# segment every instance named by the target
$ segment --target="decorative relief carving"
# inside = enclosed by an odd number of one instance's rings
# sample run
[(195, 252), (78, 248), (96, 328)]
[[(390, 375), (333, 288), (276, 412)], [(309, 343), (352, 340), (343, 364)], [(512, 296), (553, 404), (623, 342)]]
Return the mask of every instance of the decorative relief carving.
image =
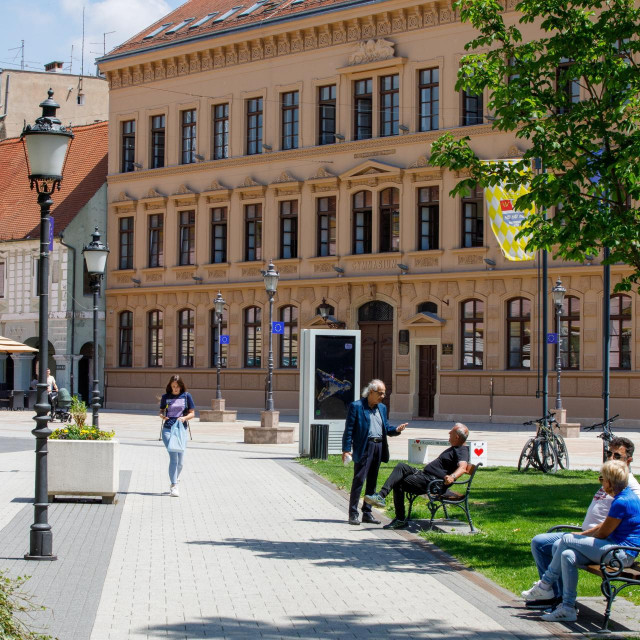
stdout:
[(394, 16), (392, 20), (392, 24), (391, 26), (392, 32), (396, 33), (398, 32), (402, 32), (406, 30), (406, 20), (404, 15), (401, 13)]
[(280, 34), (278, 41), (278, 55), (287, 55), (290, 51), (290, 46), (288, 34)]
[(247, 43), (241, 43), (239, 47), (238, 58), (238, 63), (244, 63), (248, 62), (251, 58), (250, 50)]
[(391, 32), (391, 23), (389, 17), (387, 13), (383, 13), (378, 17), (377, 24), (377, 34), (380, 36), (389, 35)]
[(145, 274), (145, 281), (148, 282), (158, 282), (162, 281), (163, 277), (163, 273), (147, 273), (149, 274)]
[(166, 76), (166, 69), (164, 64), (163, 61), (157, 61), (155, 64), (155, 79), (157, 80), (164, 79)]
[(282, 274), (293, 274), (297, 273), (297, 266), (295, 265), (283, 265), (279, 267), (279, 273)]
[(417, 258), (413, 261), (416, 267), (434, 267), (439, 265), (439, 258), (434, 256), (429, 256), (425, 257)]
[(262, 186), (262, 185), (249, 176), (247, 176), (244, 180), (240, 186), (243, 187), (249, 187)]
[(227, 190), (228, 188), (220, 183), (217, 179), (213, 179), (210, 185), (209, 190), (212, 191), (223, 190)]
[(226, 65), (235, 65), (238, 61), (238, 57), (234, 45), (227, 46), (226, 57)]
[(166, 73), (166, 77), (168, 78), (172, 78), (176, 76), (177, 74), (177, 66), (174, 58), (170, 58), (167, 60)]
[(188, 73), (189, 71), (189, 66), (185, 55), (181, 55), (178, 59), (178, 64), (177, 66), (179, 75), (184, 75)]
[(360, 42), (357, 49), (349, 58), (347, 66), (351, 66), (393, 58), (395, 55), (394, 46), (396, 44), (388, 40), (382, 39), (375, 40), (371, 39), (364, 42)]
[(118, 276), (117, 277), (117, 281), (119, 284), (123, 284), (127, 283), (132, 282), (130, 276), (126, 275), (120, 275)]
[(414, 30), (420, 28), (422, 25), (422, 16), (420, 12), (419, 8), (415, 7), (408, 15), (407, 24), (408, 30)]
[(190, 270), (186, 271), (180, 271), (176, 272), (176, 279), (179, 280), (183, 281), (188, 280), (190, 279), (193, 272)]
[(151, 64), (152, 63), (146, 63), (144, 66), (144, 75), (143, 73), (144, 81), (147, 82), (152, 81), (154, 77), (153, 68)]
[(295, 31), (291, 34), (290, 45), (290, 49), (291, 53), (300, 52), (303, 50), (303, 40), (302, 35), (299, 31)]
[(296, 182), (297, 180), (289, 174), (289, 172), (285, 170), (279, 176), (279, 177), (272, 181), (271, 184), (287, 183), (292, 182)]
[(448, 7), (444, 7), (440, 9), (440, 23), (448, 23), (452, 21), (453, 21), (453, 17), (451, 9)]
[(185, 184), (181, 184), (178, 188), (174, 193), (173, 195), (197, 195), (197, 193)]
[(243, 277), (259, 276), (261, 273), (260, 269), (256, 267), (243, 267), (241, 272)]
[(331, 178), (335, 176), (329, 172), (325, 167), (321, 166), (320, 166), (316, 172), (310, 179)]
[(483, 259), (481, 255), (458, 255), (458, 265), (470, 265), (481, 264), (483, 263)]
[(309, 50), (317, 48), (318, 44), (318, 41), (315, 28), (310, 28), (305, 31), (304, 42), (305, 50)]
[(150, 188), (147, 193), (145, 197), (148, 198), (153, 198), (164, 197), (166, 196), (153, 188)]
[(332, 265), (327, 263), (320, 263), (314, 265), (314, 272), (319, 273), (324, 273), (331, 272), (332, 270)]
[(214, 69), (223, 68), (225, 65), (225, 56), (223, 52), (219, 51), (215, 53), (213, 63), (214, 61)]
[(351, 263), (351, 268), (356, 271), (372, 271), (386, 269), (393, 269), (397, 268), (398, 258), (378, 258), (380, 259), (359, 260)]
[(252, 60), (259, 60), (263, 59), (264, 55), (264, 49), (261, 40), (257, 40), (252, 42), (251, 51), (251, 56)]
[(348, 41), (355, 41), (360, 39), (361, 35), (361, 30), (358, 19), (354, 19), (356, 20), (351, 21), (348, 27), (347, 32), (347, 37)]
[(190, 55), (189, 65), (189, 69), (190, 73), (194, 73), (199, 72), (201, 67), (199, 53), (194, 53)]
[(516, 145), (511, 145), (507, 151), (506, 155), (500, 156), (505, 159), (514, 158), (521, 158), (524, 156), (524, 152)]
[(122, 193), (121, 191), (117, 199), (112, 202), (135, 202), (134, 198), (123, 191)]
[(373, 21), (373, 17), (369, 16), (366, 22), (363, 23), (361, 28), (362, 38), (371, 38), (375, 37), (376, 33), (376, 29), (375, 25)]
[(131, 73), (129, 68), (125, 68), (122, 73), (122, 85), (123, 87), (130, 86), (132, 78), (131, 77)]
[(330, 184), (312, 185), (312, 191), (314, 192), (318, 192), (335, 191), (337, 188), (337, 182), (333, 184)]
[(428, 167), (429, 165), (429, 159), (426, 154), (421, 156), (420, 156), (417, 160), (410, 164), (408, 168), (419, 168)]
[(226, 270), (218, 269), (207, 269), (207, 277), (210, 278), (223, 278), (227, 276)]
[(330, 46), (332, 41), (331, 32), (328, 26), (325, 26), (321, 28), (318, 38), (318, 46), (323, 47)]
[(213, 64), (211, 56), (209, 51), (207, 51), (202, 55), (201, 64), (201, 70), (204, 71), (211, 69)]
[(277, 47), (275, 39), (272, 35), (264, 39), (264, 58), (270, 58), (275, 56), (277, 51)]

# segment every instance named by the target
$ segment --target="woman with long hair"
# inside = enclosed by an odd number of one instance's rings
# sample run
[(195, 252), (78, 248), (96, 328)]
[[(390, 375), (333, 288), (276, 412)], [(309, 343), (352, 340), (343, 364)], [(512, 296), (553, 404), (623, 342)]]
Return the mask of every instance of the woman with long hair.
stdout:
[[(172, 375), (167, 385), (166, 391), (162, 396), (160, 404), (160, 416), (163, 421), (162, 438), (166, 448), (168, 446), (172, 426), (179, 420), (183, 428), (186, 429), (188, 421), (195, 417), (195, 405), (191, 395), (187, 390), (185, 383), (179, 375)], [(183, 467), (184, 452), (169, 452), (170, 497), (179, 497), (178, 481)]]

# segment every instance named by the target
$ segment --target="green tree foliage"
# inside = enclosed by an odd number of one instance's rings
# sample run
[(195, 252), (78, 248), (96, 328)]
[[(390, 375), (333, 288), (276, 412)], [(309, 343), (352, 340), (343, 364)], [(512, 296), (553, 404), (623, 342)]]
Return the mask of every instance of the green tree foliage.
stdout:
[[(456, 170), (468, 169), (470, 178), (461, 181), (451, 193), (463, 193), (476, 185), (487, 186), (504, 181), (511, 190), (530, 182), (531, 192), (517, 200), (519, 210), (536, 204), (536, 213), (529, 218), (521, 233), (530, 236), (529, 249), (547, 248), (565, 259), (580, 261), (607, 246), (611, 251), (609, 263), (622, 262), (632, 267), (633, 273), (618, 288), (629, 289), (640, 280), (640, 231), (638, 201), (640, 197), (640, 74), (638, 66), (640, 11), (635, 0), (521, 0), (513, 12), (505, 12), (499, 0), (458, 0), (455, 4), (463, 21), (471, 23), (479, 33), (466, 47), (467, 55), (462, 59), (456, 88), (479, 94), (487, 89), (489, 118), (494, 130), (514, 133), (516, 137), (528, 141), (526, 153), (519, 163), (483, 164), (469, 145), (469, 138), (445, 134), (432, 144), (431, 164)], [(521, 26), (530, 25), (539, 29), (535, 39), (524, 39)], [(540, 158), (547, 172), (530, 173), (535, 158)]]

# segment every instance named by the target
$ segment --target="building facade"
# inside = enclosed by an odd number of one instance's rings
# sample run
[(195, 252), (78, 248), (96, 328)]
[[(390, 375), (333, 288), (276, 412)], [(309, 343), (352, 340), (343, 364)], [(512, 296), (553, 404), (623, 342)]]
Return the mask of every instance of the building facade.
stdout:
[[(516, 158), (524, 152), (512, 135), (493, 131), (484, 106), (487, 98), (455, 91), (458, 64), (473, 34), (446, 2), (298, 0), (248, 3), (243, 8), (225, 0), (192, 0), (100, 60), (110, 85), (108, 198), (110, 239), (106, 364), (109, 406), (151, 407), (171, 373), (183, 375), (200, 407), (208, 406), (215, 392), (216, 329), (213, 322), (213, 301), (219, 289), (227, 302), (224, 330), (231, 342), (222, 348), (226, 405), (251, 411), (263, 407), (267, 358), (268, 304), (261, 273), (271, 258), (281, 274), (273, 319), (285, 322), (285, 333), (274, 337), (276, 409), (295, 412), (298, 404), (298, 341), (300, 329), (325, 326), (317, 309), (326, 300), (335, 319), (362, 331), (362, 380), (378, 376), (386, 382), (393, 417), (509, 421), (539, 415), (540, 308), (538, 262), (508, 262), (490, 229), (481, 192), (454, 199), (448, 194), (462, 176), (429, 165), (430, 144), (445, 130), (469, 137), (480, 158)], [(602, 413), (602, 271), (598, 257), (585, 264), (550, 262), (550, 287), (559, 276), (568, 291), (563, 318), (563, 399), (571, 420), (594, 420)], [(633, 422), (640, 393), (636, 295), (615, 296), (612, 305), (612, 411)], [(511, 0), (505, 6), (510, 20), (518, 20)], [(613, 267), (614, 284), (623, 270)]]

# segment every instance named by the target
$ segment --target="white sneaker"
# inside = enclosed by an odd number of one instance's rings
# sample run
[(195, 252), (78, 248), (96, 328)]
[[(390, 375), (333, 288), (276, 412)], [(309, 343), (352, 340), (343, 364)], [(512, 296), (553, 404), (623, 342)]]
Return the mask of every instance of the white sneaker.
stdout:
[(557, 607), (556, 609), (549, 613), (544, 614), (541, 619), (545, 621), (555, 621), (572, 622), (577, 620), (577, 612), (575, 607), (566, 606), (563, 604)]
[(520, 592), (522, 596), (526, 601), (552, 599), (554, 594), (552, 586), (547, 584), (541, 580), (538, 581), (528, 590)]
[(173, 497), (179, 497), (179, 489), (177, 484), (172, 484), (170, 487), (170, 496)]

